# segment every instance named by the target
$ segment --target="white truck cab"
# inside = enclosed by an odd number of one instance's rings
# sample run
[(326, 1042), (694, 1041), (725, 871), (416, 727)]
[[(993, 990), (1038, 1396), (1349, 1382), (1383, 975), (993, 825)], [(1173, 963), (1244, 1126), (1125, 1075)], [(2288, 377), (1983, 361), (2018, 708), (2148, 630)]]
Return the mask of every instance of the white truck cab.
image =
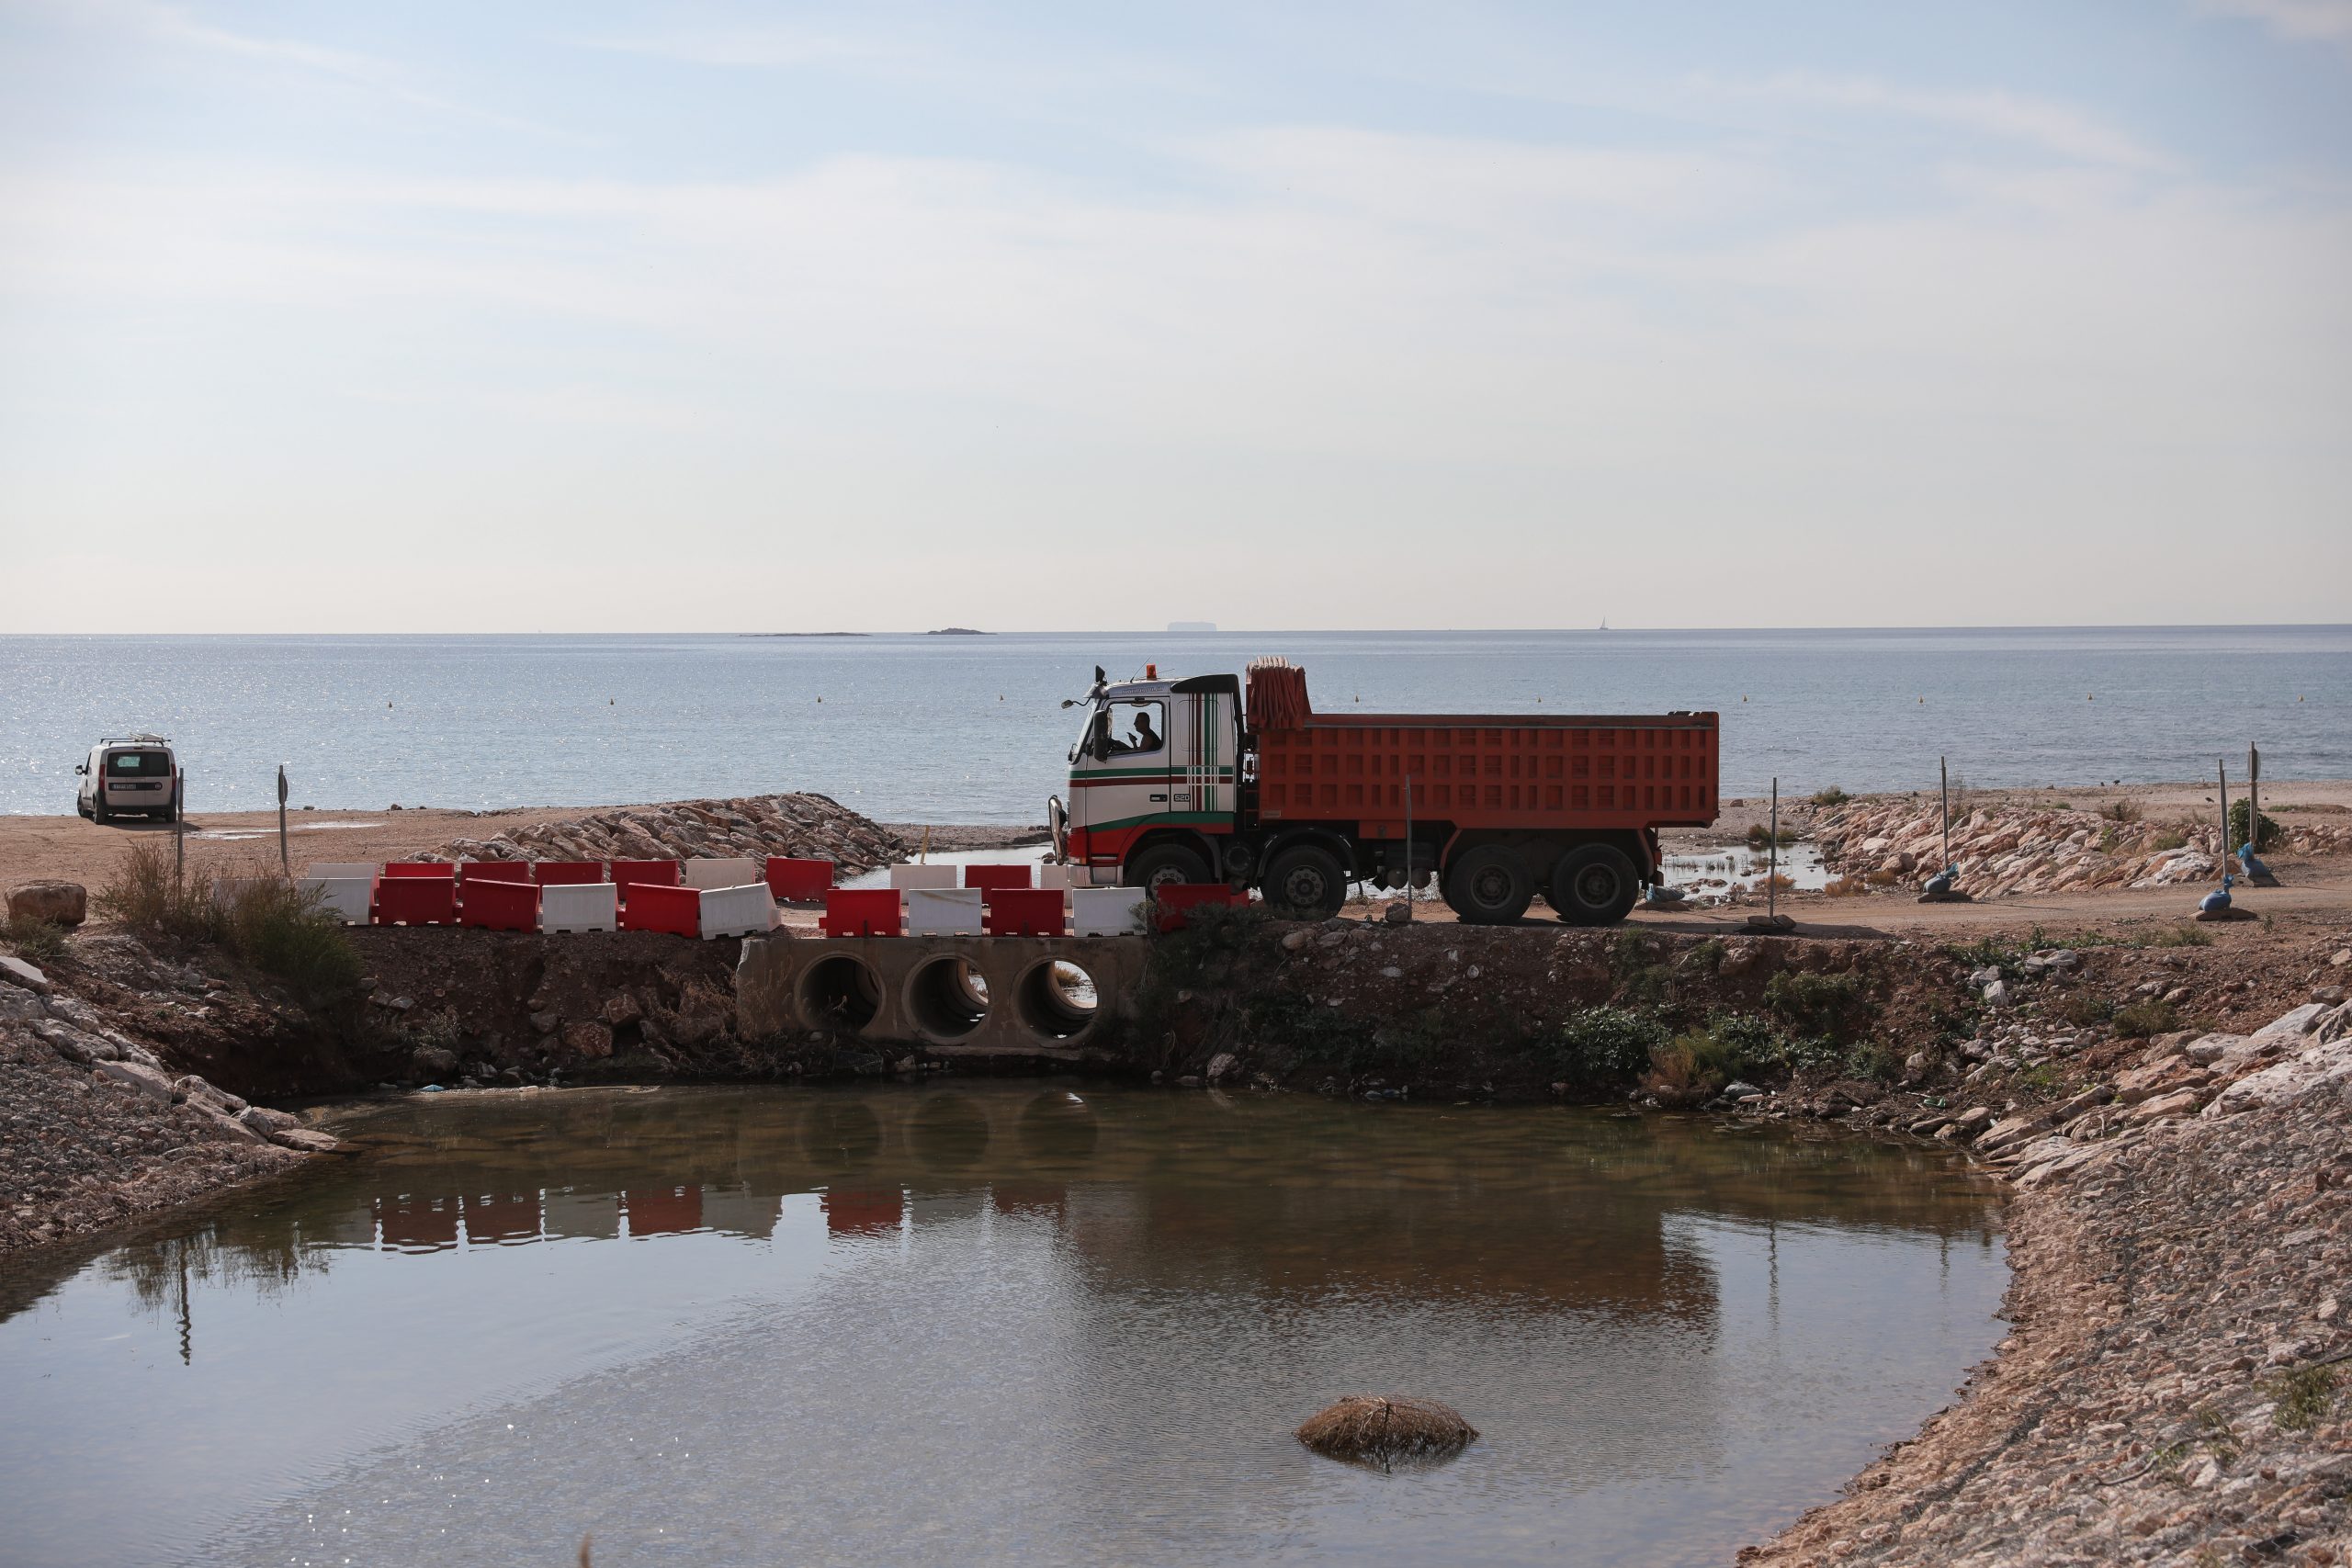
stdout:
[[(1210, 852), (1234, 834), (1240, 803), (1240, 691), (1238, 677), (1227, 674), (1169, 682), (1149, 668), (1144, 680), (1112, 683), (1098, 668), (1095, 684), (1085, 698), (1066, 705), (1085, 707), (1088, 718), (1069, 754), (1069, 803), (1048, 803), (1057, 852), (1069, 866), (1072, 886), (1156, 885), (1163, 881), (1204, 882), (1221, 878), (1227, 869)], [(1131, 854), (1147, 837), (1181, 829), (1181, 839)]]
[(76, 772), (82, 777), (76, 802), (79, 814), (101, 824), (123, 814), (135, 814), (169, 822), (176, 818), (180, 803), (180, 782), (176, 761), (169, 741), (157, 735), (141, 734), (96, 742)]

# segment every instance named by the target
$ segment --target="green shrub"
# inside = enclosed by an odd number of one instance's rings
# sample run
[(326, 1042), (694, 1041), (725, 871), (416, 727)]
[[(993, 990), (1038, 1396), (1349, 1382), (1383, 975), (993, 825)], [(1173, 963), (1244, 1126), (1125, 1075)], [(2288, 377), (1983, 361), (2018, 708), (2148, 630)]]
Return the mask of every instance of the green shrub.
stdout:
[[(1760, 852), (1771, 846), (1775, 840), (1775, 834), (1764, 823), (1750, 825), (1745, 837), (1750, 851)], [(1794, 827), (1783, 827), (1778, 829), (1777, 841), (1781, 848), (1796, 843), (1801, 836)]]
[(1842, 805), (1852, 797), (1839, 786), (1833, 785), (1816, 792), (1810, 797), (1811, 803), (1815, 807), (1830, 808)]
[(2169, 852), (2186, 847), (2188, 840), (2187, 832), (2177, 829), (2168, 829), (2154, 836), (2147, 844), (2148, 851), (2158, 852)]
[(11, 916), (0, 930), (0, 936), (17, 956), (37, 964), (57, 958), (66, 951), (66, 928), (54, 922), (26, 917)]
[(2114, 1007), (2102, 998), (2086, 992), (2073, 992), (2059, 998), (2048, 1010), (2061, 1021), (2075, 1027), (2090, 1027), (2108, 1022), (2114, 1015)]
[[(2228, 843), (2224, 850), (2233, 853), (2248, 840), (2248, 820), (2252, 807), (2248, 800), (2241, 798), (2231, 805), (2228, 817)], [(2257, 853), (2269, 852), (2283, 845), (2286, 829), (2267, 814), (2262, 814), (2259, 820), (2259, 838), (2254, 841)]]
[(227, 911), (228, 943), (245, 962), (282, 981), (308, 1002), (324, 1002), (353, 991), (362, 976), (363, 964), (340, 919), (323, 908), (322, 893), (281, 881), (266, 881), (241, 889)]
[(2133, 797), (2125, 796), (2115, 799), (2099, 808), (2099, 817), (2118, 824), (2131, 824), (2140, 822), (2145, 814), (2140, 802)]
[(1702, 941), (1688, 950), (1680, 961), (1682, 965), (1701, 974), (1713, 975), (1718, 972), (1726, 951), (1725, 944), (1721, 939), (1710, 937)]
[(1820, 975), (1783, 970), (1774, 975), (1765, 989), (1764, 999), (1769, 1010), (1801, 1032), (1842, 1040), (1849, 1032), (1849, 1021), (1861, 998), (1859, 979), (1851, 974)]
[(1652, 1016), (1615, 1007), (1600, 1005), (1571, 1016), (1548, 1043), (1549, 1066), (1562, 1078), (1579, 1087), (1598, 1087), (1632, 1080), (1650, 1066), (1653, 1053), (1669, 1041), (1666, 1025)]
[(2280, 1375), (2265, 1385), (2277, 1403), (2273, 1423), (2281, 1430), (2297, 1431), (2309, 1430), (2328, 1415), (2335, 1401), (2339, 1375), (2334, 1367), (2320, 1365)]
[(2145, 1038), (2177, 1030), (2181, 1026), (2178, 1013), (2171, 1004), (2154, 998), (2145, 998), (2127, 1005), (2117, 1010), (2112, 1021), (2116, 1035), (2124, 1038)]

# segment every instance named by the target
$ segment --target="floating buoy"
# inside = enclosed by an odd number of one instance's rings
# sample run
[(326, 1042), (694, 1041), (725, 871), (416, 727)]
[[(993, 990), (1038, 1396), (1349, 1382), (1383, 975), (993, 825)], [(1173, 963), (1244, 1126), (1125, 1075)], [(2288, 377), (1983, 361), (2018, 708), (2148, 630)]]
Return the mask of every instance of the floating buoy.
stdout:
[(2086, 701), (2095, 701), (2095, 694), (2086, 694)]
[(822, 704), (824, 700), (820, 695), (816, 700), (819, 705)]

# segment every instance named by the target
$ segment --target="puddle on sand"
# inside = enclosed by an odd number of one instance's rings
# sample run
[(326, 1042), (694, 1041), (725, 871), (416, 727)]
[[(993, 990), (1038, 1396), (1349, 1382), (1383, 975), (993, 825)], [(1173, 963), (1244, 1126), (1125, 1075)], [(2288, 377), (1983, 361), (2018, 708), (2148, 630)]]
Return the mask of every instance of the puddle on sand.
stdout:
[[(1996, 1196), (1949, 1153), (1669, 1117), (1535, 1108), (1375, 1107), (1303, 1097), (1030, 1084), (861, 1089), (710, 1089), (423, 1097), (390, 1102), (355, 1122), (367, 1150), (133, 1243), (0, 1266), (0, 1504), (11, 1564), (568, 1562), (592, 1530), (600, 1562), (1718, 1562), (1818, 1501), (1933, 1410), (2000, 1335)], [(1419, 1393), (1458, 1406), (1484, 1436), (1450, 1465), (1387, 1477), (1310, 1456), (1290, 1428), (1341, 1393)]]
[[(1741, 846), (1728, 846), (1684, 853), (1667, 853), (1662, 862), (1667, 885), (1683, 888), (1695, 897), (1721, 897), (1734, 887), (1759, 893), (1770, 868), (1768, 852)], [(1826, 887), (1831, 877), (1817, 846), (1807, 841), (1781, 847), (1778, 858), (1779, 874), (1791, 879), (1796, 891), (1816, 891)]]

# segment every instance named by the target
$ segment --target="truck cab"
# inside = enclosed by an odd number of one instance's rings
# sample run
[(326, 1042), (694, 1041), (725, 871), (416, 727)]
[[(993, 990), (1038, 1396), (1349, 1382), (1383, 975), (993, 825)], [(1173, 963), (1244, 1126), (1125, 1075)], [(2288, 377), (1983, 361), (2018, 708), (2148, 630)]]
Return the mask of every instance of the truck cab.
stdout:
[(175, 819), (179, 807), (179, 774), (171, 744), (160, 736), (141, 734), (119, 739), (104, 739), (93, 746), (76, 771), (81, 779), (77, 795), (77, 812), (96, 822), (104, 823), (119, 815), (135, 814), (168, 822)]
[(1056, 814), (1057, 845), (1077, 886), (1137, 886), (1226, 880), (1224, 847), (1235, 833), (1239, 807), (1241, 727), (1239, 681), (1227, 673), (1168, 682), (1148, 667), (1146, 680), (1113, 683), (1098, 676), (1086, 699), (1080, 732), (1070, 749), (1068, 807)]

